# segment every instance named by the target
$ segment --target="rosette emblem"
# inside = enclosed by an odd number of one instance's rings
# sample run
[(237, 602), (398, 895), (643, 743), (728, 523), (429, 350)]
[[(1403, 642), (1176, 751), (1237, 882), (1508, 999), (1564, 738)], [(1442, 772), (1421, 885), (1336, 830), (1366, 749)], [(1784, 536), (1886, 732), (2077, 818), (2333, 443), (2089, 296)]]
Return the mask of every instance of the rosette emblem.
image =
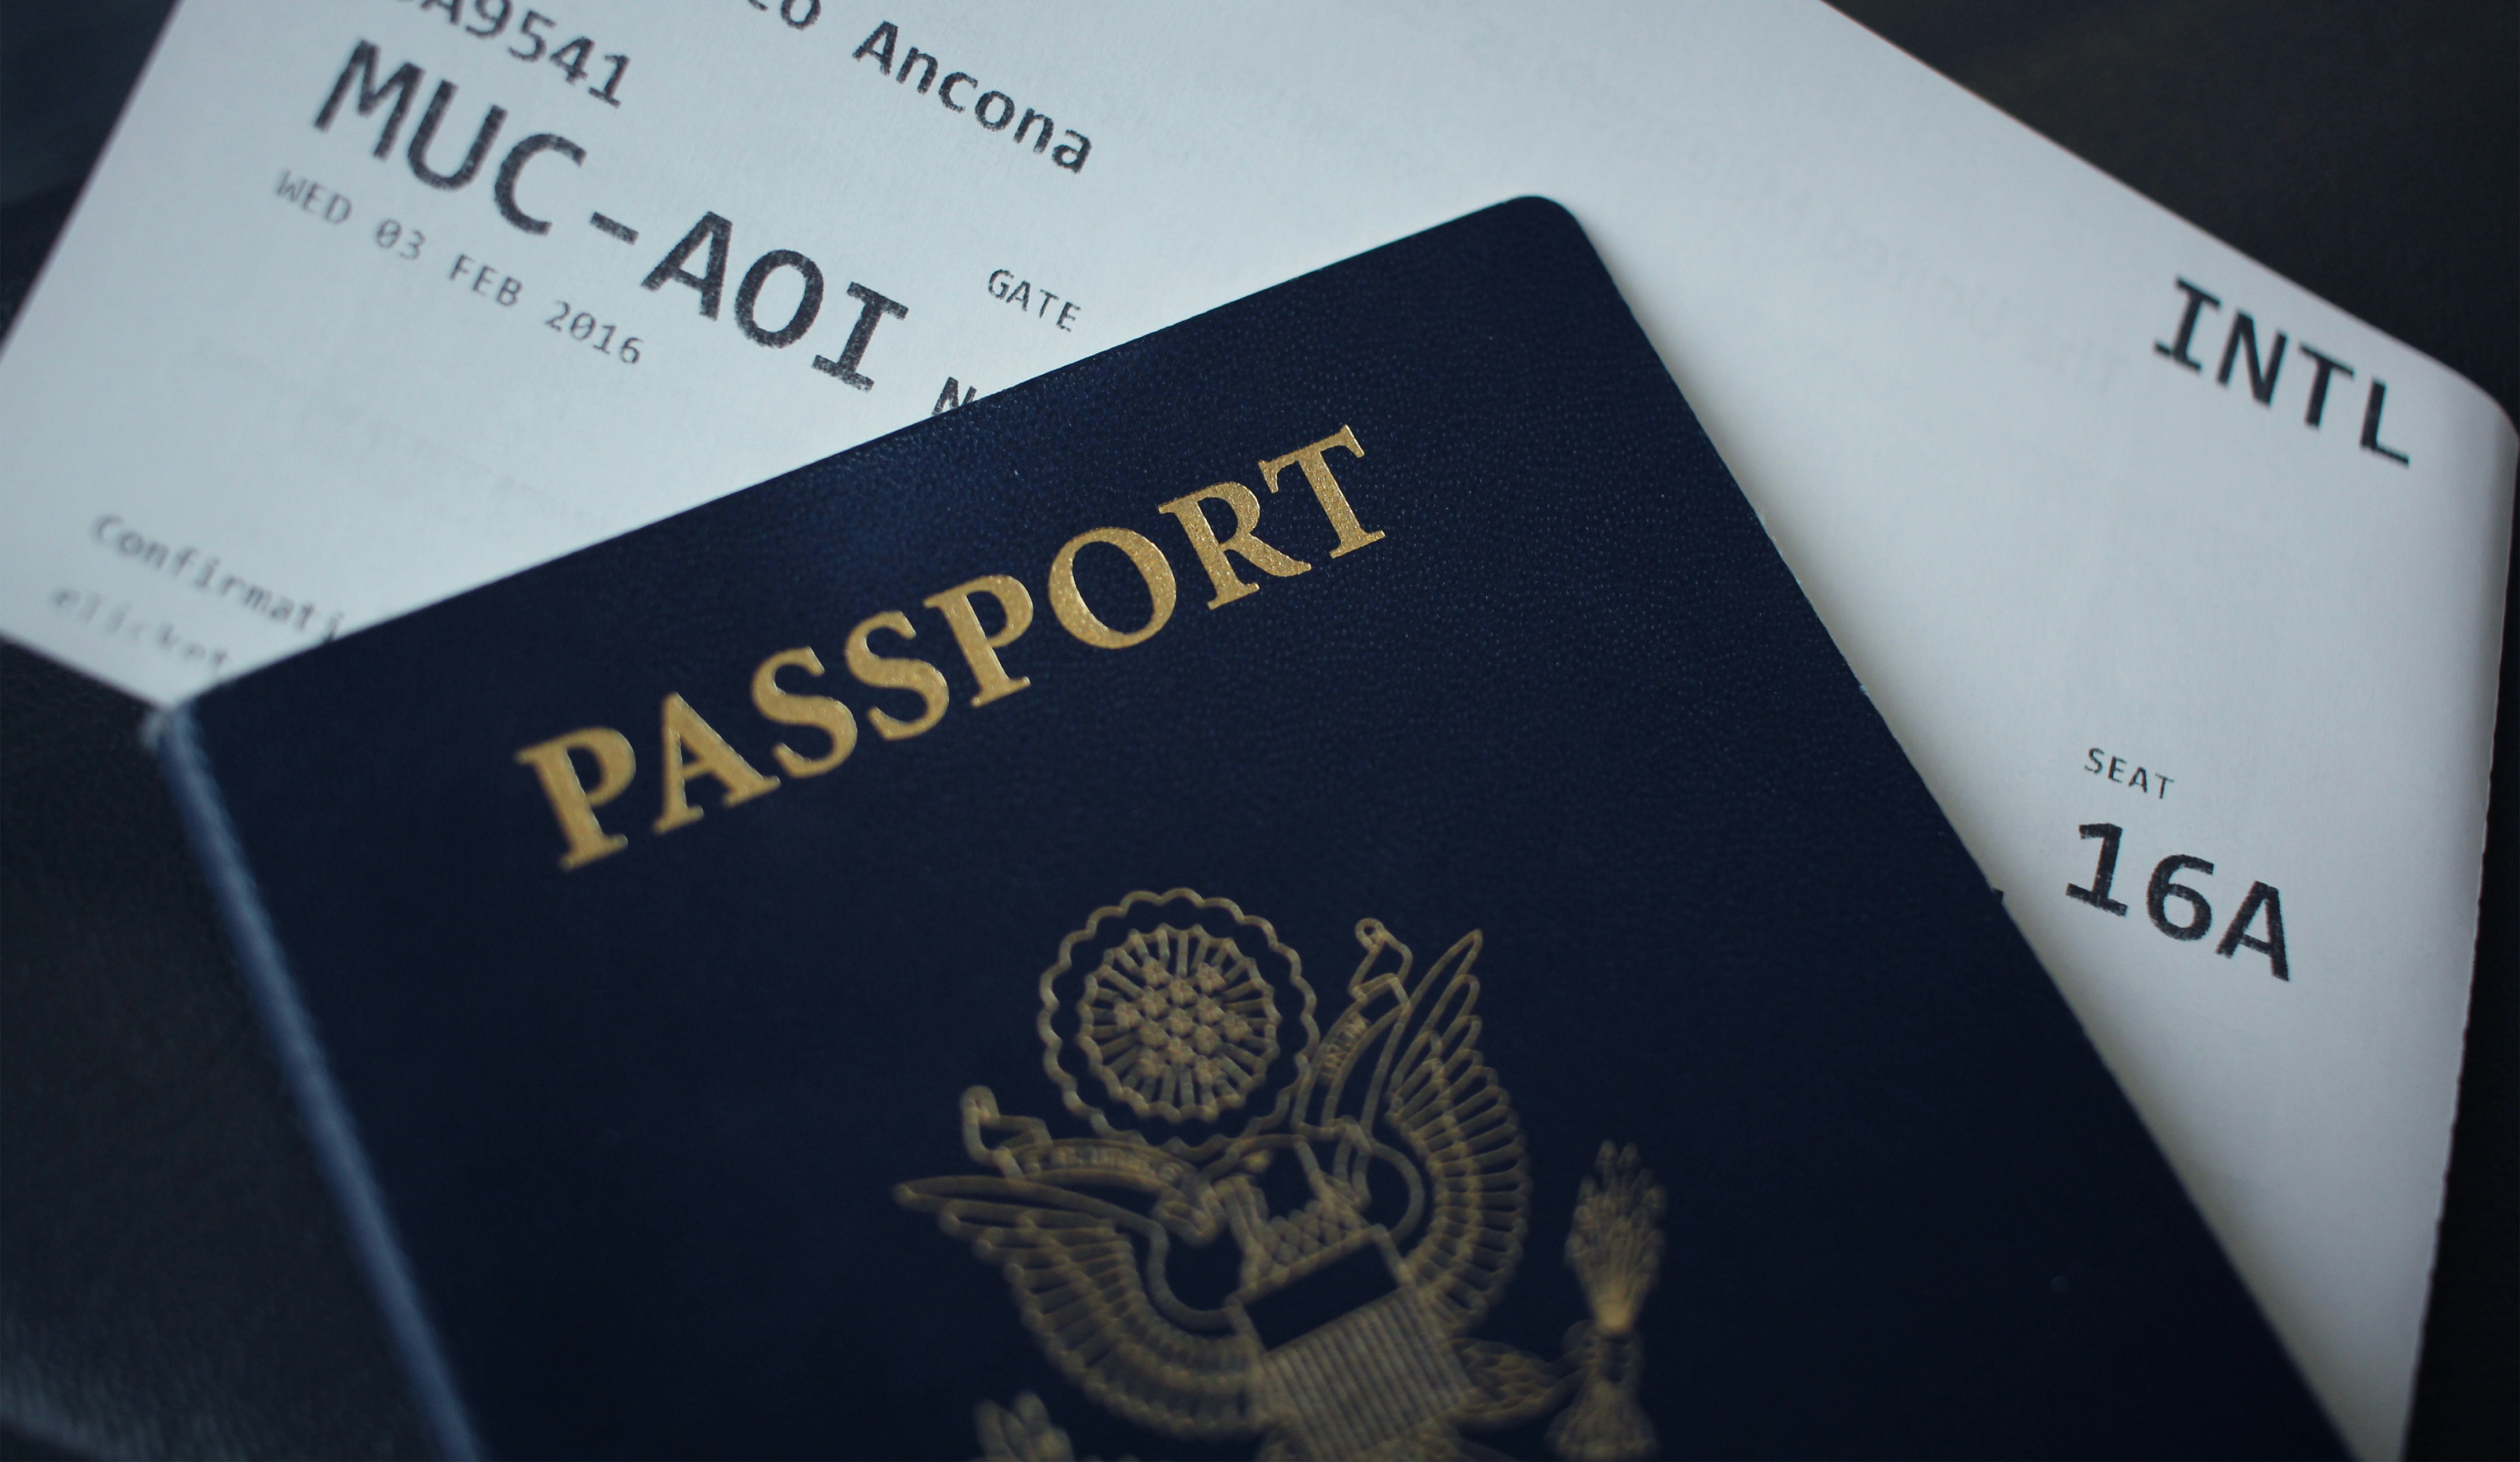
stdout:
[(1092, 1075), (1140, 1119), (1153, 1117), (1176, 1124), (1188, 1117), (1213, 1121), (1223, 1113), (1238, 1108), (1263, 1079), (1277, 1051), (1278, 1013), (1274, 993), (1255, 962), (1232, 937), (1164, 923), (1150, 930), (1134, 930), (1087, 976), (1077, 1000), (1082, 1018), (1077, 1042)]
[(1269, 922), (1248, 915), (1231, 901), (1177, 889), (1164, 893), (1139, 892), (1101, 910), (1062, 941), (1058, 960), (1042, 976), (1040, 1027), (1048, 1069), (1069, 1109), (1105, 1136), (1131, 1129), (1182, 1155), (1208, 1154), (1238, 1131), (1253, 1132), (1282, 1117), (1315, 1034), (1314, 998), (1295, 952), (1279, 941)]

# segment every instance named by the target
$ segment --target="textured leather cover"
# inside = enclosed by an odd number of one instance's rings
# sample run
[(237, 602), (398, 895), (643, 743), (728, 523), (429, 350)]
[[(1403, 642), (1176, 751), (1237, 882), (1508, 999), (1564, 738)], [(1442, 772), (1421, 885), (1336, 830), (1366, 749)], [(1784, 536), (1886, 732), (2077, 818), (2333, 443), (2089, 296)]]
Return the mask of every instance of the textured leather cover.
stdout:
[[(1571, 218), (1524, 199), (1374, 251), (838, 457), (252, 675), (180, 709), (161, 745), (251, 978), (442, 1442), (505, 1453), (971, 1455), (1069, 1440), (1102, 1455), (1484, 1444), (1522, 1454), (2332, 1454), (2336, 1441), (2153, 1146), (1842, 662)], [(1160, 632), (1116, 650), (1074, 634), (1050, 566), (1080, 533), (1111, 526), (1144, 536), (1178, 588)], [(531, 749), (584, 728), (618, 728), (637, 771), (591, 814), (627, 845), (572, 869)], [(952, 702), (932, 728), (893, 740), (922, 697), (861, 684), (844, 664), (853, 626), (891, 610), (917, 634), (868, 643), (941, 670)], [(1076, 590), (1107, 634), (1135, 630), (1159, 601), (1109, 533), (1075, 551)], [(754, 711), (756, 667), (803, 646), (828, 673), (773, 667), (780, 689), (847, 703), (855, 751), (822, 775), (832, 740)], [(1243, 484), (1281, 573), (1224, 553), (1248, 593), (1223, 602), (1193, 540), (1233, 534), (1235, 494), (1179, 502), (1221, 480)], [(1020, 580), (1036, 612), (988, 680), (952, 632), (1006, 639), (1007, 593), (942, 594), (992, 573)], [(691, 763), (693, 820), (658, 834), (668, 754)], [(1257, 469), (1345, 430), (1359, 450)], [(564, 763), (601, 792), (598, 753)]]

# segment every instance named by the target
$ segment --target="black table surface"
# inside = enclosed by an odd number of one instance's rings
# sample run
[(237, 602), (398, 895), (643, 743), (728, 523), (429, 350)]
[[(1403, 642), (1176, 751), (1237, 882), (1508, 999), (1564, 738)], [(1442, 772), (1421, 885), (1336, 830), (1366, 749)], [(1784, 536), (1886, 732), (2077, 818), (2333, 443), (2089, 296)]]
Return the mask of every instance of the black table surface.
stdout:
[[(138, 739), (141, 704), (13, 646), (0, 645), (0, 1456), (420, 1455), (427, 1446), (157, 770)], [(2520, 418), (2520, 10), (2504, 2), (2382, 6), (2309, 0), (1843, 0), (1852, 16), (2030, 126), (2307, 288), (2463, 373)], [(2418, 1457), (2520, 1456), (2520, 769), (2513, 616), (2506, 602), (2503, 685), (2466, 1066), (2408, 1451)], [(0, 3), (0, 309), (12, 315), (52, 244), (167, 8), (165, 0)]]

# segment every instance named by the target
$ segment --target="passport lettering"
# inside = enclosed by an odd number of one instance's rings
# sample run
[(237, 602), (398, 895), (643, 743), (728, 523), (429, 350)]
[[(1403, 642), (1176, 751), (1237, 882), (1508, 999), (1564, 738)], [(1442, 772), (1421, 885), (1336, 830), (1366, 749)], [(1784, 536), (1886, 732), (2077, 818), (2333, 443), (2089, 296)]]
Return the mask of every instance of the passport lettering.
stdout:
[[(1147, 642), (1170, 622), (1181, 592), (1172, 562), (1154, 540), (1126, 526), (1100, 526), (1074, 535), (1052, 557), (1044, 581), (1052, 617), (1065, 632), (1091, 647), (1120, 651)], [(624, 849), (630, 838), (606, 826), (598, 812), (628, 791), (639, 777), (638, 757), (628, 737), (613, 727), (595, 724), (520, 749), (513, 760), (534, 773), (564, 843), (560, 868), (571, 871)], [(1211, 612), (1261, 590), (1245, 570), (1267, 578), (1292, 577), (1314, 569), (1260, 537), (1260, 496), (1241, 482), (1226, 480), (1156, 506), (1174, 520), (1209, 587)], [(783, 780), (754, 766), (678, 693), (667, 693), (659, 708), (658, 812), (650, 827), (658, 836), (701, 820), (704, 810), (690, 800), (693, 783), (713, 779), (723, 809), (777, 791)], [(1030, 630), (1037, 611), (1031, 589), (1018, 577), (990, 572), (922, 600), (941, 618), (975, 687), (967, 704), (979, 708), (1028, 688), (1031, 677), (1010, 673), (1000, 655)], [(838, 699), (781, 684), (783, 671), (822, 678), (825, 662), (810, 645), (774, 653), (755, 666), (749, 684), (754, 710), (777, 725), (813, 731), (821, 741), (801, 750), (784, 741), (773, 747), (772, 758), (788, 779), (824, 775), (847, 760), (860, 741), (856, 713)], [(921, 711), (908, 718), (869, 706), (865, 722), (885, 742), (913, 739), (939, 724), (952, 703), (946, 674), (931, 660), (890, 652), (889, 641), (914, 642), (919, 626), (902, 611), (886, 610), (861, 619), (844, 637), (842, 664), (859, 685), (916, 696)], [(1276, 494), (1288, 468), (1296, 469), (1335, 535), (1334, 560), (1383, 539), (1385, 532), (1365, 528), (1331, 466), (1330, 454), (1366, 455), (1352, 429), (1344, 426), (1330, 435), (1256, 464), (1262, 484)], [(1117, 554), (1143, 582), (1151, 606), (1144, 622), (1117, 628), (1083, 596), (1075, 565), (1088, 549)], [(1223, 534), (1212, 504), (1232, 523)]]

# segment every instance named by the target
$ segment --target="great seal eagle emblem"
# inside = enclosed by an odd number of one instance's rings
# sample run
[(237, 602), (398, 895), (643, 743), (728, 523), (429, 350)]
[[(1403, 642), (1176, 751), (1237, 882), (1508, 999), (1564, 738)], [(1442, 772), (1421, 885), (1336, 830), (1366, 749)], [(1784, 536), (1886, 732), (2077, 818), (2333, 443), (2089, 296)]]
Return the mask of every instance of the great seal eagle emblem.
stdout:
[[(1660, 1268), (1663, 1194), (1633, 1149), (1606, 1143), (1579, 1193), (1566, 1255), (1591, 1307), (1555, 1361), (1472, 1335), (1521, 1261), (1531, 1195), (1521, 1127), (1508, 1093), (1478, 1048), (1478, 931), (1419, 971), (1409, 947), (1372, 918), (1355, 926), (1363, 955), (1325, 1033), (1297, 953), (1232, 901), (1182, 890), (1133, 892), (1066, 937), (1039, 982), (1044, 1068), (1087, 1136), (1054, 1136), (1044, 1119), (1003, 1112), (989, 1087), (969, 1087), (961, 1100), (964, 1145), (982, 1172), (907, 1181), (894, 1194), (1005, 1273), (1020, 1317), (1055, 1366), (1099, 1405), (1145, 1429), (1181, 1440), (1258, 1439), (1262, 1457), (1493, 1456), (1463, 1436), (1557, 1414), (1546, 1435), (1561, 1457), (1609, 1458), (1650, 1454), (1655, 1433), (1635, 1395), (1642, 1359), (1635, 1323)], [(994, 1457), (1054, 1457), (1070, 1452), (1037, 1396), (977, 1408), (983, 1450)]]

